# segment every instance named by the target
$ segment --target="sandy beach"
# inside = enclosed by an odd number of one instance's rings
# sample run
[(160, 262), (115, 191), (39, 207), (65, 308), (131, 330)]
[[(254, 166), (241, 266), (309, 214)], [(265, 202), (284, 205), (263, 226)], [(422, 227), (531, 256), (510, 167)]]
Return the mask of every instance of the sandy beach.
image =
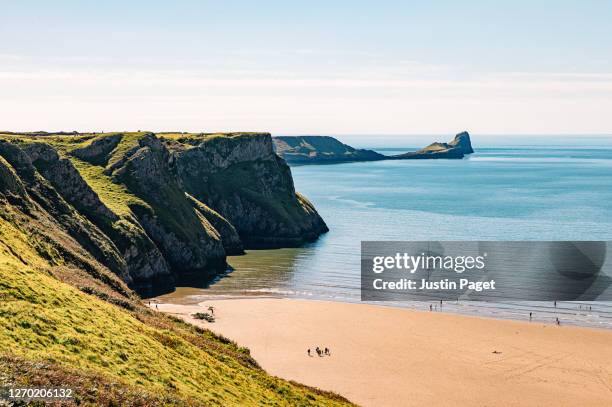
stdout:
[[(356, 403), (365, 406), (600, 406), (612, 406), (612, 331), (481, 318), (434, 312), (425, 312), (370, 305), (305, 300), (258, 298), (207, 301), (196, 305), (159, 304), (159, 310), (177, 315), (186, 320), (224, 335), (249, 348), (258, 362), (271, 374), (339, 393)], [(216, 321), (212, 323), (192, 319), (191, 313), (205, 310), (213, 305)], [(331, 348), (331, 356), (319, 357), (314, 352), (315, 346)], [(307, 355), (307, 348), (313, 349), (313, 357)]]

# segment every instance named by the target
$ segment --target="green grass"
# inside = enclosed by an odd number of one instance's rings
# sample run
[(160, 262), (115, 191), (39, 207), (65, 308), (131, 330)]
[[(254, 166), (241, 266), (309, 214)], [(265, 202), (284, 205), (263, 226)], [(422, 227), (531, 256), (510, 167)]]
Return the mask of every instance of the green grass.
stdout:
[(94, 165), (76, 158), (71, 158), (72, 162), (88, 185), (97, 193), (100, 199), (111, 211), (120, 216), (131, 216), (131, 211), (130, 206), (135, 205), (141, 206), (145, 208), (150, 208), (146, 202), (129, 191), (127, 187), (121, 184), (113, 182), (110, 176), (106, 175), (102, 166)]
[[(129, 311), (87, 294), (55, 278), (45, 270), (45, 263), (28, 244), (28, 237), (0, 219), (0, 239), (4, 244), (0, 253), (0, 353), (17, 360), (36, 361), (57, 365), (62, 369), (75, 369), (85, 375), (99, 375), (129, 388), (161, 398), (171, 396), (197, 404), (218, 405), (338, 405), (345, 404), (341, 399), (329, 394), (320, 393), (267, 375), (252, 362), (246, 350), (207, 331), (202, 330), (138, 306), (136, 311)], [(30, 261), (28, 266), (11, 254), (7, 243), (21, 249)], [(16, 370), (18, 366), (3, 366), (4, 370)]]
[[(247, 350), (224, 338), (171, 317), (148, 309), (114, 274), (94, 260), (57, 222), (22, 191), (19, 204), (9, 203), (3, 195), (17, 177), (6, 162), (2, 160), (6, 186), (0, 193), (0, 385), (10, 383), (24, 385), (38, 384), (53, 387), (74, 386), (81, 404), (130, 405), (280, 405), (293, 406), (350, 404), (341, 397), (270, 376), (260, 369)], [(192, 223), (201, 225), (212, 238), (220, 239), (213, 227), (176, 186), (159, 189), (160, 194), (150, 196), (134, 184), (118, 182), (105, 173), (105, 169), (122, 159), (146, 133), (122, 133), (122, 139), (110, 154), (107, 166), (83, 161), (69, 154), (75, 149), (85, 147), (103, 135), (86, 134), (73, 136), (0, 135), (0, 139), (21, 143), (45, 142), (54, 145), (62, 157), (69, 158), (84, 179), (109, 209), (119, 216), (118, 220), (104, 220), (104, 233), (114, 238), (119, 247), (124, 240), (137, 243), (147, 237), (136, 220), (134, 210), (152, 211), (167, 226), (192, 236), (180, 219), (198, 216)], [(217, 180), (231, 188), (254, 185), (255, 180), (249, 176), (249, 164), (219, 176), (232, 178)], [(286, 203), (274, 202), (280, 212)]]

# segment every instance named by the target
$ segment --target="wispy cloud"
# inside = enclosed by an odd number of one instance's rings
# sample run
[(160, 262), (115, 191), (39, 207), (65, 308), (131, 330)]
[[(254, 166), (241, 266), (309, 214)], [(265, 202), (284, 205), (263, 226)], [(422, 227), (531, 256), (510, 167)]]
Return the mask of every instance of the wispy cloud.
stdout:
[(418, 89), (455, 89), (522, 90), (572, 92), (612, 92), (612, 73), (576, 73), (572, 74), (550, 73), (514, 73), (490, 75), (483, 75), (477, 78), (463, 79), (421, 79), (409, 74), (407, 79), (379, 79), (376, 75), (368, 76), (351, 74), (343, 75), (344, 77), (324, 78), (312, 76), (285, 77), (284, 71), (268, 77), (262, 77), (263, 71), (252, 72), (247, 70), (231, 74), (211, 74), (207, 72), (199, 72), (177, 70), (163, 71), (137, 71), (131, 72), (43, 70), (37, 71), (0, 71), (0, 86), (16, 85), (17, 81), (23, 84), (55, 84), (63, 81), (67, 86), (76, 85), (104, 86), (108, 85), (139, 86), (213, 87), (218, 88), (321, 88)]

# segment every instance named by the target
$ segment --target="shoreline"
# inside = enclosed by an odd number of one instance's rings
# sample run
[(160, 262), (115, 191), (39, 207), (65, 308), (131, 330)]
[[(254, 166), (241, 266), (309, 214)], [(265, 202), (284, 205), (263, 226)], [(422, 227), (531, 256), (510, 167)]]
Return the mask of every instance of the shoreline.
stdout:
[[(329, 298), (324, 296), (290, 295), (283, 293), (255, 293), (251, 292), (217, 293), (211, 293), (199, 288), (177, 287), (172, 293), (164, 294), (156, 297), (146, 298), (145, 301), (152, 301), (182, 305), (194, 305), (202, 302), (247, 299), (285, 299), (303, 301), (316, 301), (351, 304), (357, 304), (414, 311), (427, 311), (430, 303), (433, 307), (432, 311), (456, 315), (497, 320), (551, 324), (555, 324), (555, 318), (559, 318), (562, 325), (605, 330), (612, 330), (612, 315), (608, 316), (612, 311), (612, 306), (609, 311), (600, 307), (608, 307), (600, 302), (583, 302), (559, 301), (556, 307), (553, 302), (546, 301), (536, 302), (500, 302), (458, 301), (446, 300), (440, 308), (438, 301), (401, 301), (397, 302), (389, 301), (362, 301), (358, 299), (342, 298)], [(531, 312), (533, 316), (531, 322), (528, 316)]]
[[(368, 406), (422, 405), (609, 405), (612, 397), (612, 331), (605, 329), (526, 322), (444, 312), (432, 312), (378, 305), (297, 299), (257, 297), (207, 300), (195, 305), (159, 303), (156, 308), (227, 337), (246, 347), (265, 370), (276, 376), (336, 392), (361, 405)], [(205, 311), (213, 305), (216, 321), (212, 323), (194, 319), (190, 314)], [(331, 348), (331, 356), (318, 357), (314, 352), (315, 346)], [(315, 356), (306, 355), (309, 347)]]

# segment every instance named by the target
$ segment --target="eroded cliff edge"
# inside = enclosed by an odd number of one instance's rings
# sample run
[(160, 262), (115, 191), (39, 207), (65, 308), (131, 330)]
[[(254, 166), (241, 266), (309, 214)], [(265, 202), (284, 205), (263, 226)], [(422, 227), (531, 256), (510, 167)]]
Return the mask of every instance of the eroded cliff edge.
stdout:
[(284, 160), (274, 153), (271, 136), (266, 133), (199, 134), (138, 132), (132, 133), (57, 135), (43, 134), (0, 134), (0, 155), (16, 174), (26, 194), (39, 204), (54, 223), (129, 285), (145, 295), (171, 290), (182, 279), (205, 281), (226, 270), (226, 255), (242, 253), (245, 248), (271, 248), (296, 246), (315, 239), (328, 229), (310, 202), (295, 190), (290, 170)]

